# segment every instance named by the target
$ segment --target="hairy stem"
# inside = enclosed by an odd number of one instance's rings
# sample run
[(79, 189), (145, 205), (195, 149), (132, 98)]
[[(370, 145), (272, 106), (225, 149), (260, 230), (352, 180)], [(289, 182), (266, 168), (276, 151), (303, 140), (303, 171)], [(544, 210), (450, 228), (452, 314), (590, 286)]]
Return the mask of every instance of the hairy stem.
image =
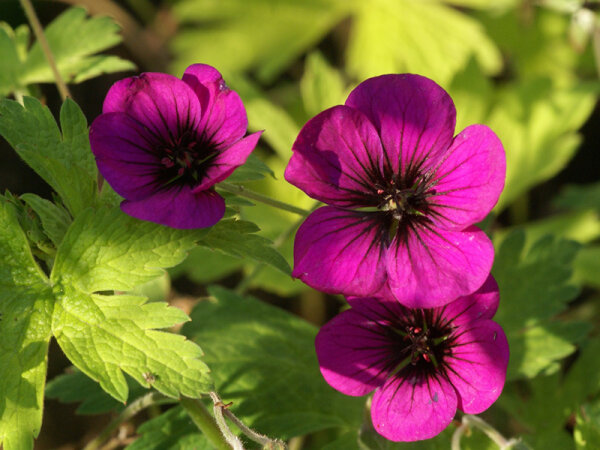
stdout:
[(99, 448), (121, 424), (129, 420), (138, 413), (144, 409), (151, 406), (167, 403), (172, 403), (175, 401), (157, 392), (151, 392), (137, 399), (130, 404), (112, 421), (108, 425), (101, 433), (84, 447), (84, 450), (95, 450)]
[(58, 70), (57, 66), (41, 25), (30, 0), (19, 0), (22, 6), (29, 22), (45, 56), (53, 73), (58, 90), (63, 101), (68, 97), (71, 97), (69, 90), (66, 84)]
[(203, 403), (200, 400), (183, 397), (181, 398), (180, 403), (195, 424), (214, 447), (219, 450), (229, 450), (233, 447), (235, 449), (239, 448), (231, 445), (219, 426), (217, 424), (214, 418), (210, 414)]
[[(211, 392), (210, 395), (215, 407), (215, 417), (217, 417), (217, 423), (219, 423), (220, 419), (224, 419), (222, 423), (227, 430), (231, 433), (225, 422), (224, 417), (225, 416), (235, 424), (245, 436), (262, 446), (263, 449), (282, 450), (286, 450), (287, 448), (286, 444), (282, 441), (277, 439), (272, 439), (253, 430), (247, 426), (228, 409), (227, 409), (229, 405), (224, 404), (216, 392)], [(236, 440), (237, 438), (232, 432), (232, 435)]]
[(222, 434), (225, 438), (231, 447), (235, 450), (245, 450), (241, 442), (237, 436), (231, 431), (226, 422), (223, 413), (223, 411), (227, 406), (223, 404), (220, 398), (216, 392), (210, 392), (210, 396), (214, 404), (213, 410), (216, 422)]
[(302, 216), (306, 216), (311, 212), (294, 206), (251, 191), (242, 186), (224, 182), (218, 184), (218, 188), (224, 191), (229, 192), (248, 199), (263, 203), (276, 208), (297, 214)]

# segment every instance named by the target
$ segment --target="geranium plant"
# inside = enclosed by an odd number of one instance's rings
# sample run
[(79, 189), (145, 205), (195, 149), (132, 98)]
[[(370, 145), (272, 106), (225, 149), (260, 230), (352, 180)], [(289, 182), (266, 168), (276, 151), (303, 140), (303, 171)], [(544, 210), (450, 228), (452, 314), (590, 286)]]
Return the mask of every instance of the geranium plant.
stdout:
[[(1, 11), (0, 33), (0, 129), (2, 154), (16, 156), (0, 168), (5, 191), (0, 197), (0, 445), (6, 450), (61, 448), (153, 450), (213, 448), (367, 449), (600, 448), (600, 368), (597, 309), (600, 229), (598, 185), (565, 187), (594, 164), (568, 165), (582, 142), (578, 132), (592, 113), (597, 93), (592, 52), (584, 53), (586, 39), (597, 39), (594, 7), (585, 1), (570, 5), (472, 1), (273, 2), (226, 1), (216, 9), (210, 2), (80, 2), (90, 8), (43, 9), (29, 0), (17, 0)], [(75, 419), (55, 416), (57, 402), (78, 403), (77, 414), (106, 415), (91, 427), (57, 426)], [(106, 51), (125, 39), (116, 56)], [(31, 169), (44, 184), (34, 187)]]

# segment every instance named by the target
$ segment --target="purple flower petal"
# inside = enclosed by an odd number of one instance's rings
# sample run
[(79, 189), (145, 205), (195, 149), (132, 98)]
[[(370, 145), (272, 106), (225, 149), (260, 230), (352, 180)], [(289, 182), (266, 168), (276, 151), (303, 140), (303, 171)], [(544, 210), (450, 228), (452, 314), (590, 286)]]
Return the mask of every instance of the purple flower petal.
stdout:
[(147, 128), (149, 133), (156, 137), (168, 140), (171, 136), (176, 135), (185, 128), (194, 128), (198, 126), (201, 114), (200, 105), (194, 92), (188, 85), (181, 80), (171, 75), (159, 73), (142, 73), (141, 75), (124, 79), (117, 82), (111, 87), (105, 99), (102, 113), (121, 112), (125, 113)]
[(388, 283), (393, 294), (401, 303), (411, 308), (430, 308), (444, 305), (457, 298), (474, 292), (482, 285), (488, 276), (492, 267), (494, 252), (493, 245), (483, 231), (473, 226), (460, 232), (452, 231), (439, 231), (434, 228), (428, 229), (422, 228), (413, 233), (395, 237), (387, 254), (387, 263)]
[(91, 147), (96, 159), (99, 170), (110, 185), (119, 195), (134, 200), (139, 200), (147, 197), (156, 191), (156, 173), (161, 167), (159, 157), (150, 150), (148, 143), (153, 141), (153, 136), (144, 126), (124, 113), (118, 112), (103, 114), (96, 118), (91, 126), (89, 135)]
[(370, 310), (369, 306), (377, 307), (379, 303), (375, 300), (362, 298), (359, 303), (366, 306), (353, 308), (343, 312), (321, 328), (316, 338), (315, 344), (321, 372), (328, 384), (346, 395), (359, 396), (367, 394), (384, 383), (389, 371), (388, 363), (390, 354), (393, 350), (385, 334), (385, 326), (377, 322), (382, 318), (376, 311)]
[(246, 112), (242, 102), (238, 94), (228, 88), (220, 73), (213, 67), (203, 64), (193, 64), (187, 68), (182, 78), (183, 82), (187, 83), (195, 92), (200, 102), (202, 109), (202, 117), (199, 127), (205, 131), (207, 139), (216, 143), (220, 147), (228, 147), (243, 137), (246, 131), (248, 124)]
[(301, 131), (292, 148), (293, 154), (285, 172), (286, 180), (306, 192), (309, 196), (332, 205), (342, 207), (355, 206), (366, 206), (364, 196), (376, 191), (373, 180), (377, 178), (382, 169), (383, 152), (380, 140), (374, 127), (361, 112), (345, 106), (336, 106), (325, 111), (308, 121)]
[(450, 320), (456, 325), (462, 325), (473, 321), (492, 318), (496, 312), (499, 304), (500, 296), (498, 286), (491, 273), (482, 286), (472, 294), (459, 298), (445, 306), (443, 312), (444, 317)]
[(346, 101), (346, 105), (358, 109), (368, 117), (378, 131), (387, 157), (388, 166), (396, 173), (422, 164), (425, 169), (430, 166), (430, 160), (434, 161), (447, 150), (451, 143), (454, 134), (456, 113), (454, 105), (448, 94), (432, 80), (418, 75), (408, 74), (384, 75), (366, 80), (353, 90)]
[(478, 414), (487, 409), (500, 395), (504, 386), (509, 356), (509, 349), (506, 337), (501, 327), (496, 323), (490, 320), (483, 320), (462, 329), (452, 349), (452, 356), (446, 358), (448, 366), (447, 374), (450, 381), (458, 393), (458, 408), (469, 414)]
[(125, 200), (121, 203), (121, 209), (127, 214), (139, 219), (154, 222), (174, 228), (185, 229), (202, 228), (209, 227), (215, 224), (223, 217), (225, 210), (225, 203), (223, 198), (213, 190), (207, 190), (194, 194), (187, 185), (180, 188), (160, 191), (144, 199), (135, 201)]
[(457, 406), (457, 397), (456, 392), (448, 382), (442, 378), (411, 378), (391, 377), (386, 382), (383, 387), (374, 393), (371, 409), (372, 420), (376, 431), (388, 439), (394, 441), (414, 441), (432, 438), (444, 430), (451, 421), (455, 414)]
[(326, 206), (318, 209), (309, 215), (297, 232), (294, 247), (294, 268), (292, 276), (299, 278), (307, 284), (317, 289), (330, 293), (343, 292), (361, 296), (379, 290), (385, 281), (385, 265), (383, 264), (385, 249), (381, 244), (382, 240), (379, 234), (388, 231), (381, 228), (373, 216)]
[(260, 131), (246, 137), (233, 144), (233, 145), (221, 152), (214, 158), (206, 172), (205, 177), (201, 183), (193, 189), (193, 192), (198, 192), (210, 188), (215, 184), (224, 180), (237, 168), (245, 163), (246, 160), (255, 147), (263, 131)]
[(437, 194), (431, 199), (432, 208), (440, 213), (442, 224), (445, 228), (459, 230), (469, 225), (483, 220), (496, 203), (504, 186), (506, 167), (505, 154), (501, 143), (497, 136), (487, 127), (483, 125), (474, 125), (467, 128), (457, 135), (447, 153), (441, 156), (435, 165), (437, 169), (435, 177), (437, 181), (435, 188)]

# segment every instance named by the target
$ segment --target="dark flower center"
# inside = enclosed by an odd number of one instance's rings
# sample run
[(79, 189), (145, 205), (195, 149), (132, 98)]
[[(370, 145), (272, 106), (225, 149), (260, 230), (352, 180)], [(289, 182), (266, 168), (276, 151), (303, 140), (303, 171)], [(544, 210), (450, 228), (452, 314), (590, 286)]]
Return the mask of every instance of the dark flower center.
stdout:
[(211, 160), (216, 156), (218, 152), (216, 146), (202, 136), (198, 136), (194, 131), (186, 130), (178, 136), (171, 137), (168, 142), (164, 142), (159, 147), (161, 167), (159, 173), (159, 182), (162, 187), (167, 187), (173, 185), (185, 185), (193, 187), (201, 181), (210, 165)]
[(434, 214), (428, 199), (436, 194), (428, 176), (423, 176), (415, 170), (411, 173), (392, 176), (375, 184), (375, 189), (377, 201), (377, 208), (385, 214), (387, 225), (389, 229), (390, 238), (399, 235), (404, 238), (410, 231), (430, 224), (432, 215)]
[(430, 309), (423, 310), (408, 310), (406, 316), (396, 319), (391, 323), (387, 334), (391, 344), (390, 367), (392, 374), (399, 374), (409, 378), (425, 376), (445, 370), (445, 360), (452, 352), (453, 339), (452, 334), (454, 328), (448, 321), (442, 318), (438, 311)]

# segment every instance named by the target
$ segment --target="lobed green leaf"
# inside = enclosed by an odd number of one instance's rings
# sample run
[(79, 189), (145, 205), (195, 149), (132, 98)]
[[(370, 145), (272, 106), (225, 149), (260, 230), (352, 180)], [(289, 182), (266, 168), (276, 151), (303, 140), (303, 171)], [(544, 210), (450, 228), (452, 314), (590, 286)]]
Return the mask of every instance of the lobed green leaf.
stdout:
[[(99, 74), (134, 69), (135, 64), (113, 56), (92, 56), (96, 53), (116, 45), (121, 42), (118, 25), (109, 17), (88, 17), (84, 9), (80, 8), (70, 8), (63, 13), (47, 26), (44, 31), (58, 68), (62, 76), (68, 81), (79, 82)], [(37, 41), (32, 47), (23, 66), (23, 72), (20, 82), (26, 84), (54, 81), (54, 77), (41, 48)]]
[(163, 272), (163, 268), (174, 266), (185, 258), (188, 250), (194, 246), (195, 241), (207, 233), (207, 230), (177, 230), (152, 223), (138, 220), (126, 215), (117, 209), (102, 208), (97, 210), (88, 209), (77, 217), (69, 229), (58, 251), (51, 276), (52, 282), (75, 286), (80, 291), (89, 293), (101, 291), (116, 290), (128, 291), (142, 283), (160, 276)]
[(166, 311), (167, 307), (158, 303), (143, 305), (138, 297), (126, 297), (122, 306), (120, 296), (107, 297), (87, 294), (66, 286), (58, 290), (52, 325), (53, 334), (67, 357), (83, 372), (100, 383), (101, 387), (115, 398), (123, 402), (127, 401), (129, 389), (123, 372), (127, 373), (140, 384), (148, 388), (152, 387), (166, 395), (177, 398), (181, 395), (196, 397), (211, 390), (212, 386), (208, 367), (199, 359), (202, 354), (200, 348), (180, 335), (153, 330), (152, 328), (170, 326), (187, 317), (182, 312), (173, 308)]
[(72, 215), (76, 215), (88, 206), (94, 204), (96, 196), (96, 172), (94, 160), (89, 148), (87, 124), (82, 112), (72, 100), (66, 100), (61, 109), (61, 124), (63, 131), (62, 135), (50, 111), (35, 98), (25, 97), (23, 107), (17, 102), (5, 99), (0, 102), (0, 133), (10, 144), (24, 161), (33, 169), (59, 194)]
[(52, 312), (52, 292), (46, 277), (34, 260), (26, 237), (19, 224), (14, 207), (0, 197), (0, 334), (3, 338), (0, 342), (0, 442), (5, 450), (33, 449), (33, 438), (37, 436), (40, 430), (42, 419), (43, 397), (47, 363), (47, 352), (50, 335), (50, 320)]
[(264, 263), (269, 265), (288, 275), (291, 273), (291, 269), (283, 256), (271, 246), (271, 242), (267, 239), (254, 233), (260, 230), (255, 224), (246, 221), (231, 219), (233, 220), (222, 220), (214, 226), (210, 228), (206, 234), (198, 243), (213, 250), (217, 250), (234, 257), (241, 258), (250, 258), (260, 263)]
[(507, 335), (511, 352), (507, 378), (532, 377), (543, 371), (550, 373), (558, 369), (557, 361), (576, 350), (573, 343), (582, 339), (589, 329), (578, 323), (570, 323), (553, 320), (554, 316), (567, 308), (567, 303), (575, 298), (579, 291), (576, 287), (570, 284), (573, 262), (579, 248), (579, 244), (550, 236), (546, 236), (527, 246), (525, 233), (519, 230), (511, 233), (505, 238), (497, 252), (493, 272), (500, 287), (501, 300), (499, 308), (494, 320), (501, 324)]
[(191, 339), (202, 344), (206, 352), (205, 359), (214, 372), (215, 384), (224, 401), (234, 401), (232, 409), (236, 415), (258, 431), (273, 437), (286, 438), (328, 428), (355, 430), (361, 422), (364, 399), (348, 397), (337, 392), (328, 386), (320, 374), (314, 350), (315, 327), (282, 310), (248, 297), (242, 297), (221, 287), (213, 287), (208, 290), (217, 300), (200, 302), (191, 313), (192, 321), (183, 327), (182, 332)]

